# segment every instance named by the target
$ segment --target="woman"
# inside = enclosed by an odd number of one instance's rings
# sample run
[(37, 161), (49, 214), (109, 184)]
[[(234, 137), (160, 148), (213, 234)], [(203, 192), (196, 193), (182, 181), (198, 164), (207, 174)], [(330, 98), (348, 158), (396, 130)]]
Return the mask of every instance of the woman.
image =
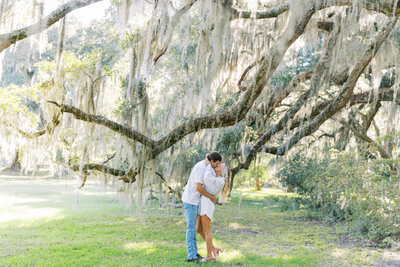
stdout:
[[(208, 198), (204, 196), (201, 196), (198, 212), (200, 216), (197, 226), (197, 231), (202, 237), (206, 241), (207, 253), (207, 257), (201, 261), (214, 261), (218, 260), (220, 249), (214, 246), (212, 241), (211, 226), (211, 222), (215, 208), (215, 204)], [(218, 194), (221, 191), (225, 184), (225, 178), (222, 177), (222, 171), (225, 164), (220, 164), (213, 168), (213, 164), (209, 164), (206, 169), (204, 176), (203, 183), (204, 188), (209, 194), (214, 195)]]

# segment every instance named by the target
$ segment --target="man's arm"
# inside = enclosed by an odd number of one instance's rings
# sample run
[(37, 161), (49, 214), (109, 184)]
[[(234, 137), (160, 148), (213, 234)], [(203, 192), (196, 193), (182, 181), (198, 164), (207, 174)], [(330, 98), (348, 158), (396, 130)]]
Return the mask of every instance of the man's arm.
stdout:
[(196, 183), (196, 189), (200, 194), (205, 196), (209, 198), (214, 204), (215, 202), (215, 196), (210, 194), (206, 191), (201, 183)]

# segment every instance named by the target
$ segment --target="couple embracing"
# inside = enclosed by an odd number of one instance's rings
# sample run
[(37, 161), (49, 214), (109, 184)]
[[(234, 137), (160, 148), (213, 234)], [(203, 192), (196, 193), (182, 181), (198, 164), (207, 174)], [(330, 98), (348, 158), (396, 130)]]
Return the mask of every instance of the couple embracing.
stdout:
[[(221, 162), (223, 157), (217, 152), (212, 152), (207, 154), (205, 159), (197, 163), (192, 170), (182, 197), (183, 206), (184, 206), (187, 223), (186, 235), (187, 257), (187, 262), (199, 262), (214, 261), (218, 260), (220, 249), (214, 246), (212, 241), (211, 224), (215, 207), (215, 195), (221, 191), (225, 183), (225, 178), (222, 177), (223, 164)], [(206, 242), (207, 254), (205, 258), (200, 256), (198, 253), (196, 239), (196, 230)]]

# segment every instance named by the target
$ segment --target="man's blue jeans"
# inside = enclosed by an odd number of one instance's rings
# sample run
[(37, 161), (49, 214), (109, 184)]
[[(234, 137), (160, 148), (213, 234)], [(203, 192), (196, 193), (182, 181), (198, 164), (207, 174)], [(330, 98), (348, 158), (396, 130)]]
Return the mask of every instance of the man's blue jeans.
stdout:
[(196, 233), (196, 226), (198, 209), (198, 205), (194, 205), (183, 202), (187, 223), (186, 233), (187, 257), (188, 260), (197, 258), (197, 252)]

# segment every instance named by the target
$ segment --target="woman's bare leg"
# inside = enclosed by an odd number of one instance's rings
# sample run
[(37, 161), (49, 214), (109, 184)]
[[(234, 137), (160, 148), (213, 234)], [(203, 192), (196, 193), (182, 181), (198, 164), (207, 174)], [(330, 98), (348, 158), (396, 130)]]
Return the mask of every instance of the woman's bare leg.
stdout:
[(199, 233), (203, 239), (205, 241), (206, 241), (203, 229), (202, 222), (200, 215), (197, 215), (197, 233)]
[[(206, 239), (203, 228), (201, 216), (199, 215), (198, 214), (197, 221), (197, 233), (199, 233), (203, 239), (205, 242), (206, 240)], [(222, 250), (219, 248), (215, 247), (213, 243), (212, 244), (212, 252), (214, 257), (217, 257)]]
[(205, 237), (206, 244), (207, 250), (207, 254), (206, 258), (207, 260), (213, 258), (214, 258), (213, 253), (213, 249), (214, 247), (212, 241), (211, 226), (211, 222), (210, 218), (206, 215), (202, 215), (201, 218), (202, 226)]

